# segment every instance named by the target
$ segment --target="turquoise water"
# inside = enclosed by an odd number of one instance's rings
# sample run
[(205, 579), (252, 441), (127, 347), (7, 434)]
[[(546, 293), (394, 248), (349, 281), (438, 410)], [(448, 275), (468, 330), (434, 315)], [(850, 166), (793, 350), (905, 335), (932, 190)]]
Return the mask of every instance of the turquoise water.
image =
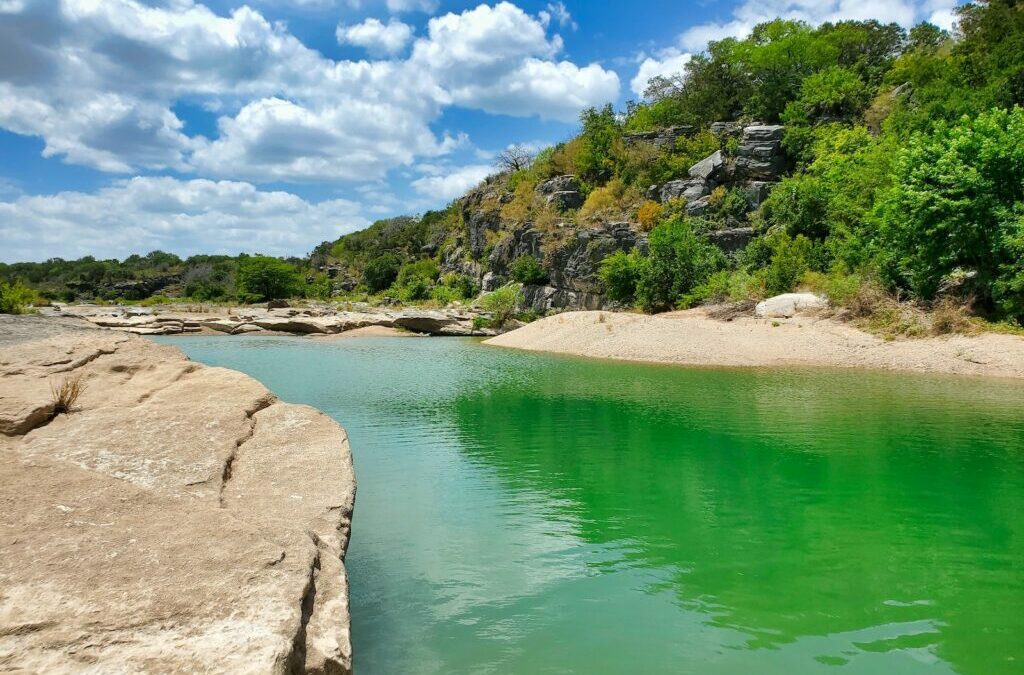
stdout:
[(357, 673), (959, 673), (983, 675), (1024, 672), (1024, 387), (1013, 382), (857, 372), (681, 369), (573, 359), (505, 351), (461, 339), (216, 337), (165, 340), (202, 362), (235, 368), (258, 378), (285, 400), (313, 404), (342, 422), (351, 436), (359, 485), (349, 560)]

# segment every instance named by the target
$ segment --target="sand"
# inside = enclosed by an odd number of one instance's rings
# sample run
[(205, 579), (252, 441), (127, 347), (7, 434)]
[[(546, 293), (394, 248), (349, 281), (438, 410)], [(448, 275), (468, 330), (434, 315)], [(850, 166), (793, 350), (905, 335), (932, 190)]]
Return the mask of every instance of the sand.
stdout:
[(503, 347), (620, 360), (698, 366), (762, 367), (767, 366), (799, 366), (859, 368), (1017, 378), (1024, 378), (1024, 337), (989, 333), (969, 337), (961, 335), (886, 341), (831, 318), (801, 317), (771, 320), (742, 317), (728, 322), (709, 318), (703, 310), (697, 309), (654, 316), (596, 311), (563, 313), (534, 322), (509, 333), (487, 340), (486, 344)]

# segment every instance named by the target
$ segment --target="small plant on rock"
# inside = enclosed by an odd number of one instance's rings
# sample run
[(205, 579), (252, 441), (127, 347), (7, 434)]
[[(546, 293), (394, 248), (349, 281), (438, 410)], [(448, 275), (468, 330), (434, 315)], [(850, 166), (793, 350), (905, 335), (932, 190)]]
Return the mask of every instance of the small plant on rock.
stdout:
[(68, 414), (72, 412), (77, 401), (85, 387), (81, 373), (64, 378), (60, 383), (51, 383), (51, 395), (53, 407), (52, 412), (54, 417), (61, 414)]

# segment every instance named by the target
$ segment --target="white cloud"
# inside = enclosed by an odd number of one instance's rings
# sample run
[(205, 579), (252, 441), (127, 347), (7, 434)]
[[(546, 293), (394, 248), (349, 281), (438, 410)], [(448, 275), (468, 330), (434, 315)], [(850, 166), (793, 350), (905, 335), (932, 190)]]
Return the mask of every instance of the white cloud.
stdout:
[[(942, 9), (949, 9), (955, 5), (955, 0), (862, 0), (747, 0), (733, 9), (732, 17), (727, 21), (701, 24), (688, 29), (679, 37), (679, 44), (685, 50), (693, 52), (703, 51), (709, 41), (718, 40), (727, 37), (744, 37), (749, 34), (755, 25), (777, 18), (800, 20), (813, 24), (846, 20), (864, 20), (875, 19), (883, 23), (894, 22), (906, 28)], [(937, 3), (943, 7), (934, 7)]]
[(618, 75), (595, 64), (582, 67), (568, 61), (553, 61), (564, 45), (557, 34), (549, 39), (540, 20), (530, 16), (508, 1), (492, 6), (483, 5), (458, 15), (450, 14), (429, 20), (427, 38), (416, 41), (409, 63), (415, 67), (432, 73), (447, 95), (447, 102), (481, 109), (487, 112), (523, 116), (538, 114), (543, 117), (567, 121), (574, 120), (582, 108), (614, 100), (619, 92)]
[(336, 30), (336, 36), (339, 43), (347, 43), (362, 47), (372, 55), (394, 56), (402, 51), (411, 40), (413, 33), (412, 27), (400, 21), (392, 19), (386, 24), (375, 18), (369, 18), (359, 24), (346, 26), (340, 23)]
[[(155, 6), (135, 0), (55, 0), (36, 3), (0, 4), (0, 128), (44, 139), (44, 155), (112, 172), (165, 169), (247, 180), (365, 180), (451, 150), (458, 142), (430, 131), (446, 106), (456, 105), (496, 113), (573, 120), (581, 108), (616, 99), (620, 88), (616, 74), (597, 65), (580, 66), (557, 58), (563, 47), (559, 35), (548, 36), (544, 23), (507, 1), (430, 19), (426, 36), (416, 40), (406, 60), (334, 61), (303, 45), (282, 23), (273, 23), (246, 5), (224, 17), (191, 0), (168, 0)], [(368, 22), (338, 30), (347, 41), (396, 55), (412, 37), (407, 25), (393, 20), (386, 24)], [(219, 114), (217, 137), (192, 136), (173, 110), (183, 100)], [(392, 11), (426, 10), (435, 3), (418, 0), (390, 0)]]
[(573, 19), (569, 11), (562, 1), (547, 4), (546, 9), (539, 12), (538, 16), (542, 24), (546, 27), (552, 23), (556, 23), (560, 26), (569, 28), (574, 31), (578, 29), (578, 25)]
[(436, 201), (449, 201), (459, 196), (482, 181), (489, 175), (494, 173), (494, 167), (490, 165), (471, 165), (452, 170), (448, 170), (431, 166), (420, 167), (432, 174), (412, 181), (413, 188), (422, 195)]
[(633, 92), (639, 97), (643, 97), (651, 79), (658, 76), (668, 77), (682, 73), (686, 65), (692, 57), (690, 53), (680, 53), (676, 50), (671, 50), (660, 58), (646, 57), (639, 67), (636, 75), (632, 80), (630, 85)]
[(77, 258), (83, 256), (118, 257), (160, 249), (181, 254), (259, 252), (274, 255), (292, 255), (312, 249), (316, 244), (369, 225), (355, 202), (339, 199), (312, 204), (289, 192), (261, 191), (249, 183), (197, 179), (185, 181), (167, 177), (138, 177), (119, 181), (92, 194), (65, 192), (44, 196), (22, 196), (10, 201), (0, 201), (0, 238), (6, 243), (0, 254), (5, 261), (31, 260), (47, 257)]

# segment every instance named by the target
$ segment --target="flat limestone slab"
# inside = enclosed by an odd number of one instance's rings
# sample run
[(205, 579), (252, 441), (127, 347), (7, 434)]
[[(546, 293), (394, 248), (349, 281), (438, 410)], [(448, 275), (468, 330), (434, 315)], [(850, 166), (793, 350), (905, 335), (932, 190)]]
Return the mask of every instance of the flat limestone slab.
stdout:
[[(44, 335), (3, 339), (11, 320), (0, 323), (0, 546), (0, 671), (119, 673), (345, 673), (351, 671), (347, 579), (343, 565), (355, 495), (354, 473), (346, 433), (331, 419), (309, 407), (281, 403), (259, 383), (237, 372), (190, 363), (178, 350), (132, 336), (94, 329)], [(80, 377), (85, 389), (71, 414), (53, 416), (50, 384)]]

